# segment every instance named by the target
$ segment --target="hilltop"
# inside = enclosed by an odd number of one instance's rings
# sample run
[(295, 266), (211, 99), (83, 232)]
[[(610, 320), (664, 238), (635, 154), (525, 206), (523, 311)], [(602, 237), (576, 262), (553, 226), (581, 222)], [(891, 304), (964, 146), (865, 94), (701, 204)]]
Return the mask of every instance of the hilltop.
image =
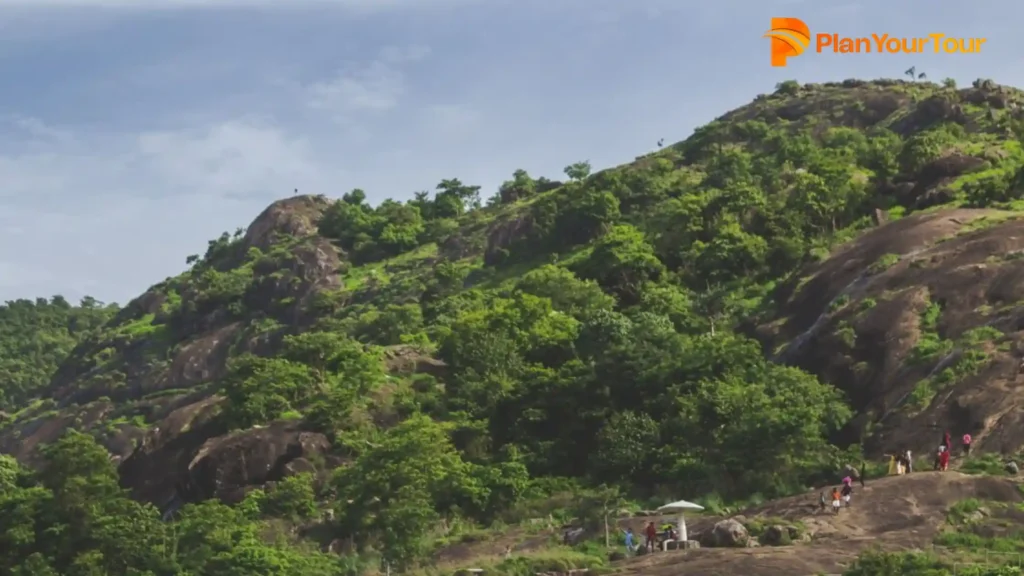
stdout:
[[(518, 171), (488, 200), (478, 187), (451, 178), (407, 201), (369, 205), (358, 188), (335, 200), (322, 196), (295, 196), (273, 203), (246, 228), (210, 241), (206, 253), (187, 257), (188, 271), (162, 282), (73, 336), (74, 348), (59, 362), (45, 361), (11, 398), (0, 432), (0, 450), (35, 468), (83, 469), (62, 460), (96, 442), (109, 453), (120, 485), (168, 518), (196, 513), (193, 504), (215, 498), (236, 505), (298, 547), (314, 545), (360, 563), (381, 553), (396, 567), (423, 564), (484, 527), (558, 514), (591, 518), (596, 501), (612, 506), (607, 486), (619, 486), (624, 498), (643, 502), (688, 495), (727, 499), (776, 498), (832, 481), (842, 465), (905, 448), (929, 453), (945, 428), (975, 435), (976, 450), (1013, 456), (1024, 444), (1021, 368), (1024, 266), (1022, 260), (1024, 92), (981, 79), (968, 89), (922, 82), (851, 80), (815, 86), (789, 82), (700, 128), (688, 139), (594, 174), (586, 161), (568, 165), (563, 183)], [(31, 542), (5, 560), (10, 567), (29, 561)], [(109, 559), (107, 573), (126, 574), (124, 566)], [(21, 330), (45, 335), (46, 322)]]

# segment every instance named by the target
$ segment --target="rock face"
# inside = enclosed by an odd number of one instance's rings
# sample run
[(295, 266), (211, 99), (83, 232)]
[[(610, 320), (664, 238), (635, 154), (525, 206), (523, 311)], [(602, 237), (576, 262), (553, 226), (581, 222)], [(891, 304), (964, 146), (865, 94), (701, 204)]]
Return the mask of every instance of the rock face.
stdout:
[(276, 481), (293, 474), (317, 470), (314, 462), (323, 462), (330, 446), (324, 434), (300, 431), (293, 423), (276, 423), (269, 426), (252, 429), (235, 434), (210, 439), (201, 446), (185, 471), (189, 500), (197, 499), (218, 498), (227, 502), (237, 502), (243, 498), (248, 487), (257, 487), (271, 481)]
[(700, 541), (701, 547), (746, 547), (750, 539), (748, 532), (742, 523), (734, 519), (726, 519), (718, 522), (709, 530), (702, 534)]
[(385, 362), (390, 372), (398, 374), (410, 374), (414, 373), (427, 374), (441, 380), (447, 375), (447, 367), (444, 362), (424, 354), (410, 346), (402, 345), (390, 346), (385, 351)]
[(303, 431), (293, 422), (279, 422), (263, 427), (227, 434), (212, 416), (217, 399), (212, 398), (175, 412), (150, 433), (138, 448), (120, 466), (122, 485), (131, 490), (136, 497), (163, 506), (174, 500), (187, 501), (216, 498), (229, 502), (239, 502), (250, 488), (258, 488), (296, 473), (313, 472), (322, 467), (330, 445), (324, 435)]
[[(1024, 309), (1018, 306), (1024, 278), (1024, 222), (999, 211), (956, 209), (914, 215), (875, 227), (811, 270), (797, 283), (780, 291), (779, 296), (785, 303), (782, 317), (758, 329), (769, 350), (779, 350), (775, 360), (801, 367), (844, 390), (859, 415), (839, 440), (856, 440), (869, 425), (876, 433), (866, 448), (873, 453), (910, 449), (918, 453), (930, 452), (938, 442), (937, 427), (973, 434), (975, 446), (1011, 454), (1024, 445), (1024, 382), (1019, 369), (1024, 352)], [(927, 357), (919, 350), (930, 341), (938, 352)], [(944, 370), (953, 368), (960, 377), (939, 379)], [(972, 370), (962, 369), (968, 360)]]

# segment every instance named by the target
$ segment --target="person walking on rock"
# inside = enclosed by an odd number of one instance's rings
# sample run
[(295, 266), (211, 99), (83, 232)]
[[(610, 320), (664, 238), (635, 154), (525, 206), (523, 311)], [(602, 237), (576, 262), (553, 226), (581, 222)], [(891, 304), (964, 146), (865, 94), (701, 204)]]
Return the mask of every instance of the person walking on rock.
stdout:
[(862, 461), (858, 477), (859, 482), (862, 487), (865, 487), (867, 476), (866, 462)]
[(849, 508), (853, 490), (852, 484), (848, 483), (843, 486), (841, 493), (841, 497), (843, 501)]
[(941, 466), (942, 454), (946, 452), (945, 447), (940, 445), (935, 455), (933, 467), (934, 470), (939, 470)]
[(825, 493), (826, 492), (822, 491), (819, 496), (819, 500), (820, 512), (824, 513), (826, 509), (826, 503), (827, 505)]
[(833, 489), (832, 494), (832, 505), (834, 514), (839, 514), (841, 506), (841, 494), (838, 487)]
[(948, 449), (942, 451), (939, 456), (940, 471), (947, 471), (949, 463), (950, 457), (950, 452)]
[(967, 433), (963, 435), (962, 441), (963, 449), (963, 453), (964, 457), (969, 456), (971, 447), (972, 439), (971, 434)]

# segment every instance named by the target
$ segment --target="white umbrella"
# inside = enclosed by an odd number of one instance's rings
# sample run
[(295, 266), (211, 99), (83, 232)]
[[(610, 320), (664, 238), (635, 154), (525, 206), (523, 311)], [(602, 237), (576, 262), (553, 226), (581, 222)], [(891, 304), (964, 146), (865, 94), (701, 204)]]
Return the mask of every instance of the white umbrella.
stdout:
[(678, 523), (680, 540), (684, 542), (688, 540), (686, 526), (683, 511), (688, 510), (704, 510), (703, 506), (684, 500), (680, 500), (660, 507), (656, 511), (666, 513), (679, 513)]

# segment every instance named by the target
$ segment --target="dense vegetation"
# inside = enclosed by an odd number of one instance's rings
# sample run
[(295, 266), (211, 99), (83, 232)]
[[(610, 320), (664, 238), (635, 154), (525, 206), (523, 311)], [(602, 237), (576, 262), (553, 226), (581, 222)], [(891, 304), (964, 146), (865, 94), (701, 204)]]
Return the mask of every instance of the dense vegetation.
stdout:
[(58, 296), (51, 299), (19, 300), (0, 305), (0, 411), (14, 411), (48, 384), (58, 366), (85, 336), (95, 331), (107, 322), (117, 310), (116, 306), (104, 306), (90, 298), (85, 298), (76, 308)]
[(284, 491), (274, 498), (261, 498), (262, 493), (234, 508), (210, 501), (185, 508), (174, 523), (164, 523), (155, 507), (130, 500), (119, 487), (117, 473), (105, 450), (86, 436), (72, 432), (46, 450), (44, 471), (36, 475), (23, 469), (9, 457), (0, 455), (0, 573), (29, 576), (96, 576), (109, 574), (162, 575), (203, 574), (245, 575), (264, 574), (293, 574), (326, 575), (339, 573), (340, 562), (324, 555), (266, 544), (259, 521), (262, 516), (301, 501), (302, 490)]
[[(129, 307), (115, 321), (93, 331), (107, 316), (88, 304), (73, 310), (57, 299), (18, 315), (23, 303), (9, 305), (0, 321), (3, 354), (0, 403), (13, 409), (28, 402), (81, 332), (89, 337), (64, 366), (95, 399), (128, 395), (127, 381), (163, 371), (192, 336), (218, 322), (242, 325), (224, 377), (202, 385), (227, 397), (219, 417), (227, 429), (243, 430), (286, 418), (326, 434), (347, 465), (313, 476), (295, 476), (233, 508), (208, 502), (185, 507), (173, 523), (162, 523), (157, 509), (131, 501), (116, 486), (116, 471), (88, 436), (70, 435), (46, 452), (48, 471), (36, 476), (6, 461), (0, 481), (0, 574), (324, 574), (358, 570), (377, 556), (399, 570), (427, 563), (436, 547), (466, 531), (551, 513), (597, 518), (593, 509), (656, 497), (773, 498), (832, 475), (842, 464), (860, 461), (859, 446), (832, 443), (854, 412), (840, 391), (805, 371), (770, 362), (750, 329), (777, 314), (777, 294), (838, 245), (873, 225), (878, 210), (893, 218), (938, 205), (1017, 207), (1024, 160), (1012, 109), (987, 105), (989, 99), (1019, 97), (986, 81), (964, 92), (930, 83), (848, 82), (839, 86), (780, 85), (777, 92), (699, 129), (688, 140), (595, 175), (585, 161), (569, 165), (565, 184), (518, 172), (486, 201), (479, 188), (451, 178), (407, 201), (368, 205), (364, 191), (354, 190), (326, 208), (314, 236), (278, 234), (270, 246), (256, 247), (240, 232), (213, 240), (205, 254), (189, 257), (190, 270), (151, 289), (161, 302), (156, 312)], [(926, 197), (898, 187), (952, 152), (982, 156), (985, 162)], [(295, 297), (306, 257), (326, 243), (336, 250), (341, 279), (307, 299)], [(381, 358), (398, 346), (444, 362), (444, 375), (388, 373)], [(353, 549), (340, 560), (307, 550), (292, 536), (267, 537), (279, 523), (301, 526), (310, 539), (347, 540)], [(25, 345), (45, 343), (55, 329), (63, 347), (33, 354)], [(860, 568), (859, 576), (881, 576), (890, 568)], [(509, 574), (530, 569), (509, 561), (499, 568)]]

